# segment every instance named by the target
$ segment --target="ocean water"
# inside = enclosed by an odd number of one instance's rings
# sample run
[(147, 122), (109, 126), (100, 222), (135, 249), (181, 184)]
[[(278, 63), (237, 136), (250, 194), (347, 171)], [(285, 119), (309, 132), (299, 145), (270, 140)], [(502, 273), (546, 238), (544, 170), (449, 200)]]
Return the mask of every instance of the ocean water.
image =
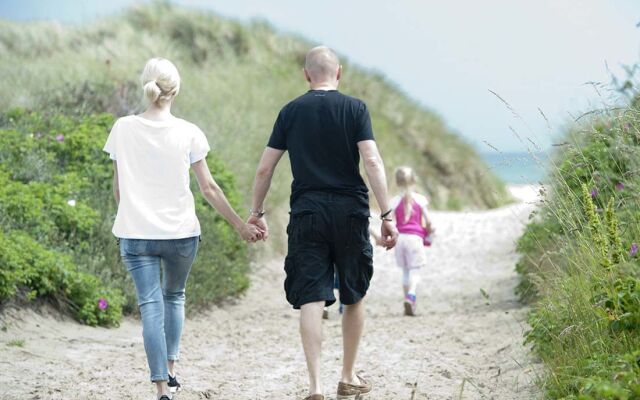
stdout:
[(545, 182), (546, 174), (546, 167), (548, 159), (548, 155), (543, 152), (530, 153), (524, 152), (496, 152), (489, 153), (482, 153), (481, 156), (489, 166), (490, 170), (506, 182), (512, 184), (536, 184)]

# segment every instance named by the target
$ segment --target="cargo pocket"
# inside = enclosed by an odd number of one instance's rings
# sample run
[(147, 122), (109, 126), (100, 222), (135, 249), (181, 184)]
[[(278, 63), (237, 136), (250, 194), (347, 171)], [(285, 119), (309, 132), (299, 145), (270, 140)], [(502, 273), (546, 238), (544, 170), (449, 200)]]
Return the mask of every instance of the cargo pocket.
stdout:
[(366, 284), (364, 289), (367, 290), (374, 271), (373, 266), (373, 248), (370, 242), (367, 242), (363, 248), (360, 255), (360, 261), (362, 277)]
[(362, 246), (370, 242), (369, 237), (369, 221), (370, 215), (368, 211), (361, 211), (352, 213), (349, 217), (349, 227), (348, 236), (346, 242), (347, 247), (356, 246)]
[(292, 211), (291, 216), (291, 220), (288, 229), (288, 233), (295, 241), (307, 244), (310, 243), (315, 243), (320, 241), (320, 235), (317, 229), (317, 214), (312, 210), (300, 210), (298, 211)]
[(295, 277), (295, 255), (287, 255), (285, 259), (284, 268), (286, 276), (284, 283), (284, 288), (287, 300), (290, 304), (295, 305), (298, 297), (296, 288), (294, 287)]

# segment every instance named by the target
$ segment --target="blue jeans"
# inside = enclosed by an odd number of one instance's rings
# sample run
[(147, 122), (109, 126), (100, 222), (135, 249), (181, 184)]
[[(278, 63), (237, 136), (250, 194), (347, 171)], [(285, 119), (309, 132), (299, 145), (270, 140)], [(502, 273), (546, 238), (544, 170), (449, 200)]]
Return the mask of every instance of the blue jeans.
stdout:
[(185, 288), (187, 279), (198, 248), (199, 236), (184, 239), (164, 240), (120, 239), (120, 252), (122, 259), (133, 279), (136, 288), (138, 303), (142, 320), (144, 345), (151, 374), (151, 381), (159, 381), (168, 380), (168, 371), (167, 360), (177, 360), (179, 356), (179, 347), (184, 321)]

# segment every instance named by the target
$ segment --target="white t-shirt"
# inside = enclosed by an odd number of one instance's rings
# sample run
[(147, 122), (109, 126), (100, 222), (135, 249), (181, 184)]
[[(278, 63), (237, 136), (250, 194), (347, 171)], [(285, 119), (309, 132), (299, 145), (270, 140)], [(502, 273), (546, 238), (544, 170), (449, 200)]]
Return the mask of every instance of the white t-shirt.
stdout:
[(120, 198), (118, 210), (112, 232), (116, 237), (134, 239), (177, 239), (191, 237), (200, 235), (200, 225), (195, 213), (195, 202), (189, 186), (190, 182), (189, 170), (191, 164), (205, 158), (210, 148), (204, 133), (195, 125), (177, 117), (166, 121), (153, 121), (137, 116), (128, 116), (117, 119), (102, 150), (110, 154), (110, 158), (117, 161)]

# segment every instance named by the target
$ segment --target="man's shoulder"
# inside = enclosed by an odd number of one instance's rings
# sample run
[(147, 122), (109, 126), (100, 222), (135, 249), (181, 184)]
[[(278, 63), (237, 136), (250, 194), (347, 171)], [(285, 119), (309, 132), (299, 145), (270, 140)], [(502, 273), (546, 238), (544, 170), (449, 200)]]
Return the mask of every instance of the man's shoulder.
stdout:
[(291, 100), (285, 104), (282, 108), (282, 110), (286, 110), (296, 106), (297, 105), (304, 102), (308, 97), (309, 96), (307, 96), (309, 92), (306, 92), (302, 94)]
[(342, 93), (343, 92), (338, 92), (345, 100), (358, 106), (358, 107), (362, 106), (366, 106), (365, 102), (362, 100), (356, 97)]

